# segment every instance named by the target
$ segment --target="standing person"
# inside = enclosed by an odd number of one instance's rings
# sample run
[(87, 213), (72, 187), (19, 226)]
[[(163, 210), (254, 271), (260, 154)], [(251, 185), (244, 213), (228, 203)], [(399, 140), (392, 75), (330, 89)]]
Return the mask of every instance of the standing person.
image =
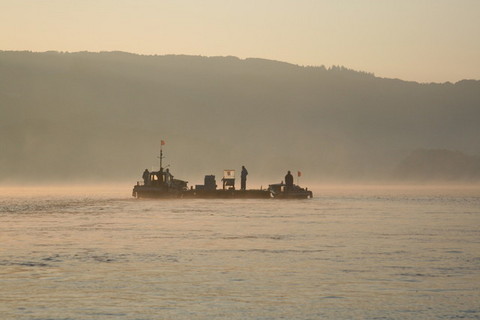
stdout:
[(241, 190), (246, 190), (246, 181), (248, 173), (248, 172), (244, 166), (242, 166), (241, 177)]
[(288, 171), (287, 175), (285, 177), (285, 183), (287, 191), (292, 189), (293, 187), (293, 181), (294, 179), (290, 171)]
[(167, 167), (165, 174), (164, 172), (165, 177), (165, 181), (168, 187), (170, 187), (172, 183), (173, 179), (173, 175), (170, 172), (168, 168)]
[(150, 173), (147, 168), (146, 170), (145, 168), (145, 172), (144, 170), (142, 177), (144, 181), (144, 185), (148, 186), (150, 183)]

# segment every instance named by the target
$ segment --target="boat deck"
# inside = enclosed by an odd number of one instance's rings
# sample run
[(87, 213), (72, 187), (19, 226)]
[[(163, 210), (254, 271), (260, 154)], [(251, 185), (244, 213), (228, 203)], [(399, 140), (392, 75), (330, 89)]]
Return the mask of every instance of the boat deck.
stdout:
[(182, 195), (183, 198), (244, 198), (253, 199), (257, 198), (260, 199), (269, 198), (272, 196), (268, 190), (222, 190), (224, 189), (216, 190), (193, 190), (188, 190), (183, 192)]

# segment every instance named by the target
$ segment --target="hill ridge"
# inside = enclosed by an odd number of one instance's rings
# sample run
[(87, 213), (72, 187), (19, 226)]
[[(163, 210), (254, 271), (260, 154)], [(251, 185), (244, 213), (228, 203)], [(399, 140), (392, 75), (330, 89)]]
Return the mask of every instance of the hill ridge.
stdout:
[(169, 141), (171, 164), (180, 174), (201, 176), (213, 170), (244, 165), (258, 177), (274, 177), (289, 169), (300, 169), (313, 179), (375, 179), (388, 176), (398, 163), (413, 150), (421, 148), (457, 149), (467, 154), (480, 155), (477, 139), (480, 134), (480, 80), (464, 80), (456, 83), (428, 84), (381, 78), (344, 68), (310, 67), (259, 59), (219, 58), (206, 58), (187, 56), (145, 56), (127, 53), (33, 53), (0, 51), (0, 139), (3, 155), (0, 161), (0, 179), (55, 179), (92, 177), (101, 179), (132, 178), (141, 169), (155, 164), (158, 142), (162, 138)]

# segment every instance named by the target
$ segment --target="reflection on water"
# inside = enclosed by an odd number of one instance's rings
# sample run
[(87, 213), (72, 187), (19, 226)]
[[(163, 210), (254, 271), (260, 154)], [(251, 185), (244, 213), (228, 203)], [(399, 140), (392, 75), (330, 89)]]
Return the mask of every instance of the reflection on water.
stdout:
[(340, 188), (324, 188), (315, 191), (315, 199), (294, 201), (262, 200), (137, 200), (129, 197), (129, 190), (121, 189), (19, 189), (13, 192), (3, 188), (0, 198), (0, 313), (3, 319), (320, 319), (405, 319), (480, 318), (480, 193), (478, 188)]

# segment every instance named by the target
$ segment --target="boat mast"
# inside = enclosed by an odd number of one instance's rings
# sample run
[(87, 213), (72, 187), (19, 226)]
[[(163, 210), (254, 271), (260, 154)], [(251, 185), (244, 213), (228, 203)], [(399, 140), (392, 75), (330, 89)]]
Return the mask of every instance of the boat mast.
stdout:
[(162, 163), (163, 155), (162, 146), (160, 149), (160, 155), (159, 157), (160, 161), (159, 159), (160, 165), (160, 170), (162, 170)]
[(162, 167), (163, 153), (162, 147), (165, 143), (164, 140), (161, 140), (160, 147), (160, 156), (157, 158), (159, 158), (160, 170), (161, 171), (162, 171)]

